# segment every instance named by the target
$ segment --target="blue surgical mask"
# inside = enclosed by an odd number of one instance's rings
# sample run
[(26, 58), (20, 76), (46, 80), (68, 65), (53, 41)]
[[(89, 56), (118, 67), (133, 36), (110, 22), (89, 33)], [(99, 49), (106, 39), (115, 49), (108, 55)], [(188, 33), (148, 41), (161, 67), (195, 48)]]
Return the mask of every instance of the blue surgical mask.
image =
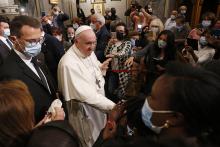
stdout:
[(145, 102), (142, 108), (141, 113), (142, 120), (145, 125), (146, 126), (150, 129), (157, 134), (159, 134), (161, 131), (165, 126), (166, 125), (160, 126), (156, 126), (151, 122), (152, 114), (155, 113), (173, 113), (173, 111), (157, 111), (151, 110), (153, 109), (149, 107), (151, 106), (149, 106), (147, 98), (146, 98)]
[(158, 47), (161, 48), (165, 48), (167, 45), (168, 44), (164, 41), (159, 39), (158, 42)]
[(41, 43), (26, 43), (25, 47), (24, 54), (29, 57), (34, 57), (38, 55), (41, 51)]
[(8, 38), (9, 35), (10, 37), (10, 29), (4, 29), (4, 33), (3, 31), (4, 34), (2, 35), (6, 38)]
[(211, 21), (209, 20), (203, 20), (202, 22), (202, 26), (206, 28), (210, 26), (211, 25)]
[(201, 36), (199, 40), (200, 45), (205, 46), (209, 43), (207, 42), (205, 36)]

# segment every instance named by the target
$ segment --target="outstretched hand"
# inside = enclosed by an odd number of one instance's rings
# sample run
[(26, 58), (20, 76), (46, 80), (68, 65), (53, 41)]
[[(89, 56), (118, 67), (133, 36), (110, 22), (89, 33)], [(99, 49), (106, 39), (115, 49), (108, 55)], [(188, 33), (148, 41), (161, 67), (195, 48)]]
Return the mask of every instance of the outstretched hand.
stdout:
[(112, 59), (113, 58), (109, 58), (102, 63), (100, 68), (102, 69), (100, 70), (107, 70), (108, 68), (109, 63)]
[(134, 57), (130, 57), (125, 61), (124, 65), (126, 66), (130, 66), (133, 65), (134, 59)]

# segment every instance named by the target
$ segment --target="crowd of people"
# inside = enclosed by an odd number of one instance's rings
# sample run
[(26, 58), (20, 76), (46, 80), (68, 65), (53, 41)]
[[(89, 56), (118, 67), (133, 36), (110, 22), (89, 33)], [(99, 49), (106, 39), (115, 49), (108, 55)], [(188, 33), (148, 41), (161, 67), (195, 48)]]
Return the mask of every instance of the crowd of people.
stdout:
[(154, 11), (150, 5), (143, 7), (134, 2), (124, 14), (131, 19), (126, 25), (118, 16), (115, 8), (107, 8), (104, 15), (97, 13), (91, 8), (91, 15), (86, 17), (82, 9), (77, 4), (77, 17), (72, 18), (70, 25), (63, 23), (71, 18), (57, 6), (52, 7), (51, 11), (40, 19), (29, 16), (16, 16), (11, 20), (0, 15), (0, 146), (7, 147), (94, 147), (118, 146), (123, 147), (146, 146), (211, 147), (219, 146), (220, 132), (218, 115), (220, 102), (220, 29), (219, 20), (213, 12), (207, 12), (202, 15), (200, 24), (192, 27), (187, 18), (188, 13), (186, 5), (182, 5), (176, 10), (172, 10), (169, 18), (163, 22), (158, 16), (154, 15)]

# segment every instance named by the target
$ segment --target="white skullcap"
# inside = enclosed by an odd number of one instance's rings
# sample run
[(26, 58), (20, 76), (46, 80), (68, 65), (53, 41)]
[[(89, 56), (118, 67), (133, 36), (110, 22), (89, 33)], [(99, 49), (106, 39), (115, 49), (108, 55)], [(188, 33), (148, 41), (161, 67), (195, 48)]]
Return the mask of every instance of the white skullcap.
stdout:
[(88, 30), (93, 30), (90, 26), (84, 25), (80, 26), (75, 32), (75, 36), (77, 36), (82, 32)]

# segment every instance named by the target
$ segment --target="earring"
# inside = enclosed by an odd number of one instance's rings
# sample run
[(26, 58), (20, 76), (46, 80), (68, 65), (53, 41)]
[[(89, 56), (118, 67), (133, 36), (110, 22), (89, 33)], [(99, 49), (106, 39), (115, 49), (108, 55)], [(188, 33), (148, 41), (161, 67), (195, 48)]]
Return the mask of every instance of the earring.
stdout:
[(164, 124), (164, 128), (169, 128), (170, 127), (170, 123), (169, 120), (166, 120), (166, 123)]

